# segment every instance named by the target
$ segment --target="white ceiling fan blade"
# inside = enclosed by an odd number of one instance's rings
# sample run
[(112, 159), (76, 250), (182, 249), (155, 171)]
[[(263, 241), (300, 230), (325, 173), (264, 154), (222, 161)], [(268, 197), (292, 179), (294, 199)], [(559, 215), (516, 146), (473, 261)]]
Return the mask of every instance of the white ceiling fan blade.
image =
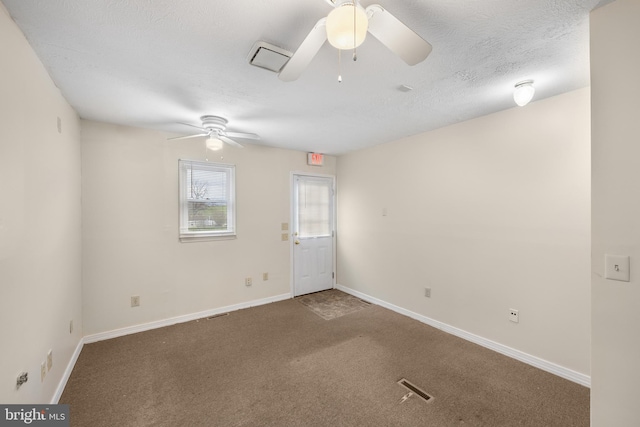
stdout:
[(307, 67), (327, 39), (325, 24), (326, 24), (326, 18), (323, 18), (318, 21), (302, 43), (293, 55), (283, 67), (278, 76), (280, 80), (289, 82), (297, 79)]
[(197, 134), (193, 135), (176, 137), (169, 138), (166, 140), (177, 140), (193, 138), (198, 137), (204, 137), (209, 135), (209, 133), (205, 133), (201, 134)]
[(188, 123), (181, 122), (177, 122), (180, 124), (192, 127), (198, 129), (202, 131), (208, 131), (207, 129), (200, 126), (193, 125)]
[(256, 134), (250, 133), (246, 133), (234, 132), (224, 131), (221, 135), (233, 138), (249, 139), (258, 140), (260, 139), (260, 136)]
[(367, 7), (366, 11), (369, 18), (369, 24), (368, 31), (394, 53), (402, 59), (409, 65), (415, 65), (425, 59), (429, 55), (432, 50), (432, 45), (423, 39), (394, 16), (379, 5), (375, 4)]
[(243, 146), (235, 141), (234, 141), (223, 135), (218, 135), (218, 138), (224, 142), (235, 147), (240, 148), (244, 148), (244, 146)]

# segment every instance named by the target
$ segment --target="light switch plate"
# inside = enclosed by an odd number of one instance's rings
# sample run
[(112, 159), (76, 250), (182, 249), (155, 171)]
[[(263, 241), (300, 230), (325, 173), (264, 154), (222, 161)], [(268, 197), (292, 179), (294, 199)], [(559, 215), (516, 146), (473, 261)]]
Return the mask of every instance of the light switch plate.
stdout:
[(630, 280), (630, 256), (622, 256), (605, 254), (605, 279), (615, 280), (629, 282)]

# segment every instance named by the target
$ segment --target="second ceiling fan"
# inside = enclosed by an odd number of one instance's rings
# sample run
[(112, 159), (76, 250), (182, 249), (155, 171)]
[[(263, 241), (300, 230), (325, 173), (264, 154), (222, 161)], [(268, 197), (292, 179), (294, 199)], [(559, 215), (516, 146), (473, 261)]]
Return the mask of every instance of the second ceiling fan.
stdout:
[(187, 123), (179, 123), (188, 126), (198, 129), (200, 133), (184, 136), (169, 138), (167, 140), (177, 140), (201, 137), (207, 137), (205, 145), (209, 150), (217, 151), (222, 149), (224, 143), (239, 148), (244, 148), (241, 144), (231, 138), (259, 140), (261, 138), (257, 135), (252, 133), (230, 132), (225, 129), (228, 122), (225, 118), (211, 115), (206, 115), (199, 118), (202, 122), (202, 126), (198, 126)]
[(424, 60), (430, 53), (432, 49), (431, 45), (381, 6), (376, 4), (370, 5), (366, 9), (359, 5), (357, 0), (325, 0), (336, 8), (327, 16), (319, 20), (290, 59), (283, 67), (278, 76), (282, 81), (292, 81), (297, 79), (306, 68), (327, 39), (335, 47), (342, 50), (354, 49), (363, 42), (368, 32), (409, 65), (414, 65)]

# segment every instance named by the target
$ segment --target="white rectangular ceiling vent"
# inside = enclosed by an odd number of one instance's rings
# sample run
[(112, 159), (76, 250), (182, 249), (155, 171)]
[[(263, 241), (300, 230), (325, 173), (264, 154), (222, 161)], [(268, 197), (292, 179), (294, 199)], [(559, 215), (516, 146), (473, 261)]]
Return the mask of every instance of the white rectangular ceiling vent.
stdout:
[(253, 46), (249, 54), (248, 59), (250, 64), (262, 68), (278, 73), (287, 62), (293, 53), (265, 42), (257, 41)]

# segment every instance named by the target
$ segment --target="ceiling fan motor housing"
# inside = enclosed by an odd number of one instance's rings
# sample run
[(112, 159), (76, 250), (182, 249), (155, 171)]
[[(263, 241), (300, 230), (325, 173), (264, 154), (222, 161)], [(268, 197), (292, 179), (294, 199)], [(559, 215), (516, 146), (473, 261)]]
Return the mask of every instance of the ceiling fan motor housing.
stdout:
[(202, 127), (209, 130), (214, 130), (218, 132), (220, 131), (224, 131), (228, 122), (227, 120), (221, 117), (209, 115), (201, 116)]

